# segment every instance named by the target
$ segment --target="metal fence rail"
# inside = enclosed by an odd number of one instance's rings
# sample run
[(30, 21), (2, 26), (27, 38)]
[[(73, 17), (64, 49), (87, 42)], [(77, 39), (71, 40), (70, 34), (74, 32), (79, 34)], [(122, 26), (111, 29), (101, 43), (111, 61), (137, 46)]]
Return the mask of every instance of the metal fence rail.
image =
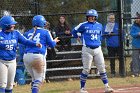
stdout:
[[(120, 55), (114, 58), (121, 58), (118, 60), (122, 63), (120, 69), (122, 73), (126, 76), (125, 72), (126, 73), (131, 73), (129, 64), (131, 63), (131, 60), (132, 51), (134, 51), (137, 49), (132, 49), (132, 43), (131, 45), (132, 38), (130, 34), (131, 27), (136, 18), (136, 12), (140, 12), (140, 7), (139, 9), (140, 4), (139, 0), (84, 0), (86, 1), (80, 0), (13, 0), (3, 0), (0, 4), (0, 16), (7, 15), (13, 15), (18, 23), (16, 27), (19, 31), (23, 33), (32, 27), (32, 20), (33, 16), (39, 14), (44, 15), (48, 22), (50, 22), (50, 30), (53, 32), (59, 20), (60, 15), (64, 15), (70, 27), (71, 32), (73, 28), (80, 23), (87, 20), (86, 19), (85, 12), (90, 9), (95, 9), (97, 10), (99, 15), (98, 20), (99, 22), (103, 24), (103, 27), (107, 22), (107, 15), (110, 13), (114, 13), (116, 16), (116, 20), (119, 24), (119, 34), (115, 34), (112, 36), (119, 36), (121, 47)], [(77, 45), (78, 47), (74, 48), (69, 51), (58, 52), (56, 51), (57, 58), (52, 60), (47, 60), (47, 63), (51, 65), (49, 65), (50, 69), (55, 67), (54, 66), (54, 65), (58, 67), (58, 71), (61, 66), (68, 67), (69, 67), (70, 63), (71, 62), (72, 62), (70, 67), (74, 67), (74, 68), (70, 68), (68, 69), (79, 69), (78, 65), (79, 67), (81, 64), (81, 60), (80, 56), (81, 50), (81, 46), (77, 40), (70, 37), (71, 39), (71, 46), (74, 47)], [(106, 42), (102, 42), (102, 49), (106, 51), (103, 51), (107, 60), (111, 58), (112, 57), (108, 57), (107, 52)], [(122, 31), (124, 31), (124, 39), (122, 39)], [(110, 68), (108, 68), (108, 71), (110, 75)], [(117, 61), (116, 66), (116, 68), (119, 64)], [(128, 54), (130, 58), (126, 58)], [(125, 58), (130, 59), (130, 60), (125, 60)], [(71, 70), (71, 73), (74, 73), (73, 70)], [(59, 45), (55, 47), (62, 47)], [(53, 68), (52, 70), (49, 71), (53, 71)], [(74, 64), (77, 63), (76, 65)]]

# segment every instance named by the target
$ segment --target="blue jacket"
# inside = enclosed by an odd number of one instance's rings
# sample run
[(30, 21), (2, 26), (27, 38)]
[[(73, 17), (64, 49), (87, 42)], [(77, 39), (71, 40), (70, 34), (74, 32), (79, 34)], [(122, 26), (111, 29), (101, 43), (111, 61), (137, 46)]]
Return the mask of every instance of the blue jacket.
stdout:
[(140, 48), (140, 33), (139, 35), (140, 31), (140, 25), (139, 25), (135, 23), (134, 23), (131, 28), (130, 36), (131, 35), (133, 37), (132, 42), (132, 46), (137, 47), (135, 48)]
[(19, 61), (23, 61), (24, 49), (25, 51), (24, 47), (25, 48), (23, 44), (19, 44), (18, 47), (19, 45)]
[(35, 47), (36, 47), (36, 43), (26, 39), (23, 35), (19, 34), (21, 33), (15, 30), (11, 32), (6, 32), (5, 30), (1, 30), (3, 31), (0, 31), (0, 59), (5, 60), (12, 60), (16, 58), (16, 51), (18, 43), (20, 43), (28, 46)]
[(102, 30), (102, 24), (97, 22), (92, 23), (94, 22), (86, 22), (88, 21), (81, 23), (73, 29), (72, 33), (75, 38), (79, 37), (78, 36), (77, 34), (78, 32), (81, 33), (82, 41), (83, 45), (89, 47), (96, 47), (101, 46), (101, 42)]
[[(42, 48), (34, 47), (26, 46), (25, 51), (25, 53), (31, 53), (36, 52), (40, 53), (44, 55), (46, 54), (47, 47), (50, 46), (48, 47), (54, 48), (56, 45), (56, 43), (53, 39), (49, 31), (43, 28), (38, 27), (36, 30), (36, 31), (32, 40), (35, 42), (40, 42), (42, 44)], [(34, 31), (34, 29), (31, 29), (25, 33), (24, 36), (29, 39), (31, 39)]]
[[(117, 36), (103, 36), (105, 40), (106, 37), (106, 42), (107, 46), (112, 47), (119, 47), (120, 46), (119, 37), (120, 36), (115, 35)], [(119, 34), (119, 27), (118, 23), (115, 23), (113, 30), (113, 32), (111, 33), (118, 34)], [(109, 32), (105, 32), (106, 26), (106, 24), (103, 30), (103, 34), (107, 35), (108, 33), (109, 35)]]

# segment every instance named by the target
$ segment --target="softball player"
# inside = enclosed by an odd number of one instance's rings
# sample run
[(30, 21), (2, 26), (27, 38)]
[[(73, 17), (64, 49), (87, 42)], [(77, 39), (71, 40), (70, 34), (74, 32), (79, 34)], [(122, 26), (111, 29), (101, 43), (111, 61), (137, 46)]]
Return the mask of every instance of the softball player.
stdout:
[(95, 20), (99, 19), (98, 18), (98, 14), (96, 10), (92, 9), (88, 11), (87, 10), (86, 17), (87, 21), (82, 23), (81, 23), (73, 29), (72, 33), (75, 38), (79, 38), (77, 34), (78, 32), (81, 33), (82, 41), (83, 45), (82, 50), (82, 57), (83, 69), (81, 74), (80, 75), (80, 82), (81, 86), (80, 93), (88, 93), (85, 89), (86, 80), (88, 76), (89, 72), (91, 70), (91, 66), (93, 59), (94, 61), (96, 66), (100, 73), (101, 79), (103, 82), (105, 86), (105, 93), (109, 93), (113, 92), (113, 90), (110, 86), (109, 88), (107, 75), (106, 73), (104, 59), (103, 54), (101, 48), (101, 40), (100, 42), (101, 38), (102, 28), (102, 24), (101, 24)]
[(16, 30), (14, 30), (15, 24), (17, 23), (13, 17), (11, 16), (3, 16), (0, 20), (0, 26), (2, 29), (2, 31), (0, 31), (0, 93), (12, 93), (13, 85), (15, 76), (16, 68), (16, 48), (18, 44), (18, 42), (28, 46), (37, 47), (37, 46), (39, 47), (43, 46), (41, 44), (33, 42), (33, 41), (28, 40), (23, 36)]
[(58, 38), (56, 38), (53, 40), (51, 35), (49, 31), (45, 29), (44, 28), (45, 24), (46, 26), (46, 21), (44, 17), (41, 15), (36, 15), (35, 17), (34, 15), (32, 22), (33, 28), (24, 34), (27, 38), (36, 42), (40, 42), (42, 44), (42, 48), (29, 47), (27, 46), (25, 50), (25, 55), (24, 53), (23, 59), (25, 66), (27, 70), (30, 74), (32, 78), (32, 93), (38, 93), (39, 91), (39, 87), (44, 79), (45, 70), (46, 64), (46, 60), (45, 55), (46, 57), (46, 51), (48, 46), (52, 48), (55, 47), (56, 43), (59, 42)]

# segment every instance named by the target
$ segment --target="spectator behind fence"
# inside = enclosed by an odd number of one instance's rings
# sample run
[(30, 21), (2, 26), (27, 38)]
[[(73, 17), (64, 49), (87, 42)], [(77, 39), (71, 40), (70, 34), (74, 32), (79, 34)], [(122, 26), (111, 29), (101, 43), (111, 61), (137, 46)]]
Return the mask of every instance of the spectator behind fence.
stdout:
[(1, 40), (0, 45), (0, 93), (12, 93), (14, 80), (16, 71), (16, 51), (18, 43), (20, 43), (28, 46), (35, 47), (39, 47), (43, 46), (39, 43), (36, 43), (27, 39), (22, 35), (21, 34), (19, 31), (15, 30), (15, 26), (17, 23), (13, 17), (11, 16), (3, 16), (0, 20), (0, 26), (2, 29), (2, 31), (0, 33), (0, 42)]
[(103, 54), (101, 48), (101, 43), (100, 39), (101, 41), (102, 31), (102, 23), (101, 25), (98, 21), (97, 23), (98, 15), (98, 14), (96, 10), (92, 9), (87, 11), (86, 16), (87, 21), (82, 23), (81, 23), (73, 29), (72, 33), (75, 38), (79, 38), (77, 34), (78, 32), (81, 33), (82, 39), (82, 45), (83, 43), (82, 52), (82, 57), (83, 69), (81, 74), (80, 75), (80, 84), (81, 86), (80, 93), (89, 93), (85, 90), (85, 86), (87, 78), (91, 69), (92, 63), (94, 61), (96, 66), (100, 73), (101, 79), (103, 83), (105, 86), (105, 93), (112, 93), (114, 91), (110, 86), (109, 88), (107, 74), (106, 72), (104, 59)]
[[(54, 48), (48, 47), (47, 50), (47, 60), (51, 60), (55, 59), (56, 55), (56, 52)], [(51, 23), (47, 22), (45, 28), (46, 29), (49, 31), (53, 38), (55, 38), (55, 37), (51, 29), (50, 28), (50, 24)]]
[[(115, 60), (116, 54), (118, 56), (120, 52), (118, 51), (120, 51), (119, 36), (117, 35), (113, 36), (113, 34), (119, 34), (119, 30), (118, 32), (119, 27), (118, 23), (115, 22), (115, 15), (113, 13), (109, 13), (111, 14), (108, 14), (107, 19), (107, 23), (104, 28), (103, 33), (106, 40), (106, 44), (108, 52), (108, 56), (110, 57), (110, 65), (111, 73), (111, 77), (115, 77), (116, 73), (115, 68)], [(120, 74), (121, 76), (121, 71)], [(119, 64), (120, 66), (120, 63)]]
[(18, 46), (19, 46), (18, 50), (19, 56), (19, 61), (17, 63), (16, 73), (15, 78), (15, 82), (20, 85), (22, 85), (26, 84), (26, 79), (25, 81), (26, 76), (24, 75), (26, 74), (25, 71), (26, 73), (25, 67), (23, 62), (24, 48), (25, 48), (23, 44), (19, 44)]
[(130, 34), (132, 37), (132, 49), (134, 49), (132, 52), (132, 60), (131, 65), (132, 77), (139, 76), (140, 74), (140, 50), (136, 50), (134, 50), (139, 48), (140, 49), (140, 15), (139, 13), (135, 14), (137, 15), (137, 20), (136, 18), (131, 28)]
[[(56, 36), (60, 38), (60, 42), (57, 44), (61, 46), (60, 47), (59, 46), (58, 51), (63, 51), (64, 50), (68, 51), (71, 50), (71, 38), (69, 38), (71, 35), (71, 33), (69, 25), (66, 21), (65, 15), (64, 17), (63, 15), (59, 17), (59, 21), (57, 25), (54, 30), (55, 30), (56, 34)], [(66, 38), (63, 38), (64, 37)]]

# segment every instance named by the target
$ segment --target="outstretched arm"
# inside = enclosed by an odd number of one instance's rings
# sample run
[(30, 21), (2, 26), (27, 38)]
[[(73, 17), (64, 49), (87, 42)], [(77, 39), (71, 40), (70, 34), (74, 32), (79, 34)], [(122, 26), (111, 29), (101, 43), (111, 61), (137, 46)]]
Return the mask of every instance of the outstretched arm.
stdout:
[(17, 31), (18, 38), (18, 42), (26, 46), (38, 47), (41, 48), (42, 46), (42, 44), (34, 42), (30, 40), (29, 40), (20, 33)]

